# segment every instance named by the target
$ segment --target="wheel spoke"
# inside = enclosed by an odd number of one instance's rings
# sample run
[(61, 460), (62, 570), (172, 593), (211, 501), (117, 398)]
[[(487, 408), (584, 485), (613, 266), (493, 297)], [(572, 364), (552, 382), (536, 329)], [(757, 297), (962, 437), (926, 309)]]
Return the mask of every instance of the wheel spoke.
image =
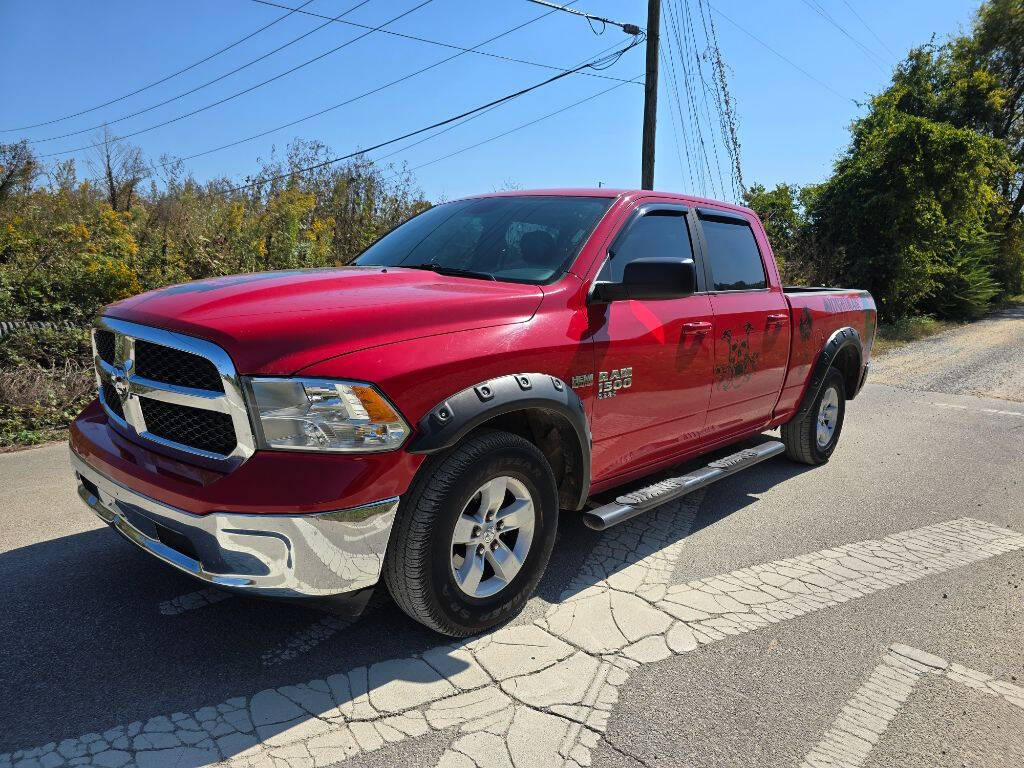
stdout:
[(502, 524), (502, 531), (514, 530), (533, 522), (534, 516), (533, 504), (531, 499), (516, 499), (513, 503), (504, 508), (499, 510), (497, 514), (497, 521)]
[(471, 595), (475, 593), (479, 585), (484, 569), (484, 557), (478, 554), (474, 548), (468, 548), (465, 560), (456, 573), (456, 579), (460, 587), (467, 593)]
[(456, 523), (452, 540), (454, 544), (468, 544), (473, 541), (473, 532), (479, 523), (470, 515), (463, 513), (459, 518)]
[(507, 488), (507, 478), (503, 476), (489, 481), (480, 491), (481, 495), (480, 512), (497, 512), (504, 500)]
[(497, 539), (498, 547), (493, 551), (486, 549), (484, 555), (494, 570), (496, 576), (500, 578), (507, 584), (512, 580), (522, 567), (522, 562), (512, 550), (499, 539)]

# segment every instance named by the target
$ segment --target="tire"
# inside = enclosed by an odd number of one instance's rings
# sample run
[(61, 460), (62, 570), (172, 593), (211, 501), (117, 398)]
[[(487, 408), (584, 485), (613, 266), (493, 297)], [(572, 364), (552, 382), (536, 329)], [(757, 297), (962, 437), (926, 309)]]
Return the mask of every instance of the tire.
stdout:
[[(470, 435), (448, 453), (428, 460), (401, 503), (383, 568), (384, 579), (393, 599), (406, 614), (437, 632), (457, 638), (476, 634), (509, 620), (522, 610), (544, 572), (554, 544), (559, 512), (556, 481), (548, 462), (536, 446), (518, 435), (502, 431), (481, 430)], [(533, 529), (528, 530), (525, 500), (532, 504)], [(505, 581), (497, 569), (500, 563), (512, 576)], [(513, 572), (517, 558), (506, 555), (518, 553), (521, 566)], [(476, 543), (457, 544), (455, 538)], [(492, 521), (486, 514), (495, 510)], [(481, 525), (467, 525), (478, 519)], [(496, 508), (494, 498), (502, 497)]]
[[(841, 434), (844, 420), (846, 398), (844, 376), (833, 367), (828, 372), (820, 390), (807, 414), (802, 418), (794, 419), (781, 427), (782, 439), (786, 449), (786, 455), (792, 460), (811, 465), (819, 465), (828, 461), (834, 450)], [(819, 418), (824, 416), (831, 425), (831, 432), (827, 440), (823, 444), (819, 439)], [(823, 414), (822, 405), (826, 400), (831, 407), (831, 415)], [(820, 434), (822, 438), (828, 431), (827, 425)]]

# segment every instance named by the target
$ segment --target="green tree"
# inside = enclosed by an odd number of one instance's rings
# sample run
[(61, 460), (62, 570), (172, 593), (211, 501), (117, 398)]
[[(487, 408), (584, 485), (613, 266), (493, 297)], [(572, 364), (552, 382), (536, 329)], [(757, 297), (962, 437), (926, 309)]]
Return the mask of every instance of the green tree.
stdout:
[(800, 281), (802, 276), (798, 264), (798, 252), (806, 223), (800, 201), (800, 189), (793, 185), (779, 183), (771, 191), (761, 184), (754, 184), (743, 193), (743, 203), (756, 212), (764, 225), (784, 282), (791, 283)]

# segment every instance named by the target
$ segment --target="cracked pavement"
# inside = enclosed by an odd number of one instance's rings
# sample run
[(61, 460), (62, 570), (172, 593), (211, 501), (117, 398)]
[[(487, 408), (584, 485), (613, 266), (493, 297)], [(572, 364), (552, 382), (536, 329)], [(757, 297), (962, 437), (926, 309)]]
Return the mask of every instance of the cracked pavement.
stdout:
[[(447, 642), (411, 622), (383, 597), (361, 618), (331, 616), (285, 604), (250, 601), (203, 588), (134, 551), (93, 521), (75, 496), (63, 445), (0, 456), (0, 577), (5, 587), (0, 623), (0, 768), (61, 768), (65, 766), (184, 768), (218, 764), (241, 768), (320, 768), (331, 765), (430, 765), (446, 768), (699, 765), (1019, 765), (1024, 751), (1024, 655), (1019, 640), (1024, 624), (1024, 495), (1018, 470), (1024, 439), (1017, 401), (871, 384), (849, 408), (842, 442), (830, 464), (813, 470), (777, 459), (600, 534), (565, 516), (549, 572), (524, 614), (505, 628), (465, 641)], [(934, 735), (934, 717), (964, 738)]]

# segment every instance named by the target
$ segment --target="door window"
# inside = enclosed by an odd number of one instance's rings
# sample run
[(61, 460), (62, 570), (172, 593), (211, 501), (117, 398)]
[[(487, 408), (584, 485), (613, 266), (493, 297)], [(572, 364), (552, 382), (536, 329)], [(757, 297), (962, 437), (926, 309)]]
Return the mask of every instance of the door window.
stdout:
[(614, 245), (597, 279), (604, 282), (621, 283), (625, 265), (638, 258), (661, 257), (693, 258), (692, 248), (684, 217), (680, 211), (653, 211), (633, 221), (627, 230)]
[(710, 261), (714, 291), (736, 291), (762, 289), (767, 287), (766, 277), (760, 253), (750, 226), (746, 223), (706, 219), (702, 219), (702, 226), (706, 242)]

